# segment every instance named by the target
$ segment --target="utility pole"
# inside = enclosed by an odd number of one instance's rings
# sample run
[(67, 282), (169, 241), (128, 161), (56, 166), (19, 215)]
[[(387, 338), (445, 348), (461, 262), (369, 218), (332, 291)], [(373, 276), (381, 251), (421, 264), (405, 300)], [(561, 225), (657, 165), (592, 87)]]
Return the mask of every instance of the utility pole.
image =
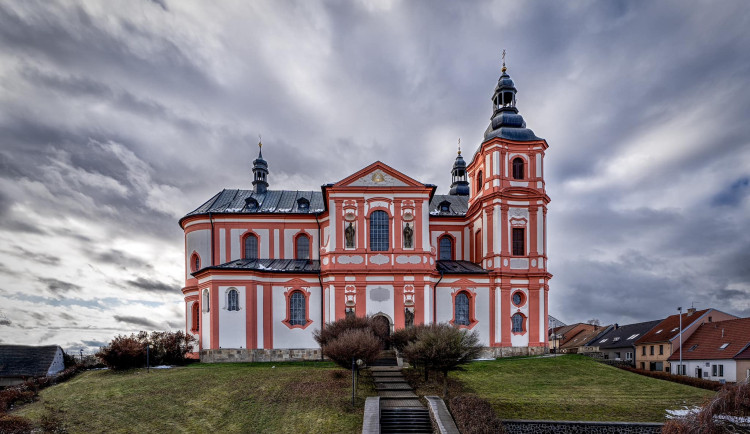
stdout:
[(679, 347), (680, 354), (679, 358), (680, 356), (678, 371), (678, 375), (683, 375), (685, 374), (682, 363), (682, 321), (681, 319), (682, 307), (678, 307), (679, 317), (679, 337), (680, 349)]

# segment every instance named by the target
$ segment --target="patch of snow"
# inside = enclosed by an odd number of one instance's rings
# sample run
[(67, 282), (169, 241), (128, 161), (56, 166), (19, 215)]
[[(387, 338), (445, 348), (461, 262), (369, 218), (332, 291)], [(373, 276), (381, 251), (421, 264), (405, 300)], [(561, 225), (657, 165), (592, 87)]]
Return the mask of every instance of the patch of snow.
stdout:
[(681, 418), (693, 413), (697, 413), (700, 409), (699, 407), (694, 407), (690, 408), (684, 407), (680, 409), (666, 409), (666, 419), (674, 419)]
[(175, 366), (169, 365), (160, 365), (151, 367), (153, 369), (170, 369), (174, 367)]

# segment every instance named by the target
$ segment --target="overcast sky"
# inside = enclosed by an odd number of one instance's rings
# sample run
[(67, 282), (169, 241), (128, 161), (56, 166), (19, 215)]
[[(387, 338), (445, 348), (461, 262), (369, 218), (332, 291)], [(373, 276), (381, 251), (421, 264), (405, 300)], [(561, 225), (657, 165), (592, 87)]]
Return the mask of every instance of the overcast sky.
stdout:
[(447, 193), (458, 137), (469, 156), (478, 148), (489, 121), (492, 93), (500, 72), (502, 49), (507, 49), (508, 71), (518, 87), (518, 106), (530, 129), (549, 142), (545, 172), (550, 203), (548, 215), (550, 314), (567, 323), (597, 318), (603, 323), (654, 320), (675, 313), (677, 306), (713, 307), (739, 316), (750, 316), (750, 26), (747, 1), (507, 1), (281, 1), (192, 2), (176, 0), (71, 2), (17, 0), (0, 2), (0, 342), (51, 345), (92, 350), (120, 333), (183, 328), (183, 236), (176, 220), (224, 188), (251, 188), (251, 165), (262, 133), (271, 189), (317, 190), (379, 160), (424, 183), (438, 184), (438, 193)]

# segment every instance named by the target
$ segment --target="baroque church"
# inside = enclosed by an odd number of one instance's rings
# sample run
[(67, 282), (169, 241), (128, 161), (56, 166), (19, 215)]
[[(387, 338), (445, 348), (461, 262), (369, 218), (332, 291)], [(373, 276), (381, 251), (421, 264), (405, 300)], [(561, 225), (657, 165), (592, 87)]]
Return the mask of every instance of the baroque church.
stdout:
[(459, 150), (452, 169), (449, 195), (436, 194), (437, 187), (414, 179), (378, 161), (341, 180), (312, 191), (272, 190), (268, 162), (262, 157), (262, 146), (253, 164), (253, 189), (224, 189), (178, 221), (185, 234), (185, 288), (186, 331), (197, 338), (196, 355), (203, 361), (255, 361), (321, 359), (320, 349), (312, 336), (315, 330), (347, 315), (370, 315), (388, 323), (392, 331), (413, 325), (445, 322), (477, 332), (488, 356), (540, 354), (547, 348), (549, 278), (553, 277), (547, 272), (546, 216), (549, 199), (545, 192), (544, 157), (548, 144), (527, 127), (516, 106), (516, 88), (504, 65), (492, 98), (492, 116), (483, 141), (467, 163)]

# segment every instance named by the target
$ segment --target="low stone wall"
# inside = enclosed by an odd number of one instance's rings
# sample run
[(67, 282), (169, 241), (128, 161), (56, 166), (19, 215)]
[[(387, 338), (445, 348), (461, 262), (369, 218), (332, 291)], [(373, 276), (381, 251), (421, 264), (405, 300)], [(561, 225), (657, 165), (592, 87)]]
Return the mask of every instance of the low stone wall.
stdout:
[(200, 361), (204, 363), (247, 362), (271, 362), (294, 361), (317, 361), (322, 360), (321, 349), (315, 349), (209, 349), (200, 351)]
[(662, 428), (662, 424), (656, 423), (607, 422), (562, 421), (507, 420), (501, 421), (509, 434), (538, 434), (551, 433), (560, 434), (564, 433), (589, 434), (655, 434), (661, 433)]
[(513, 357), (518, 356), (538, 356), (547, 353), (548, 349), (544, 347), (485, 347), (480, 357), (485, 358)]

